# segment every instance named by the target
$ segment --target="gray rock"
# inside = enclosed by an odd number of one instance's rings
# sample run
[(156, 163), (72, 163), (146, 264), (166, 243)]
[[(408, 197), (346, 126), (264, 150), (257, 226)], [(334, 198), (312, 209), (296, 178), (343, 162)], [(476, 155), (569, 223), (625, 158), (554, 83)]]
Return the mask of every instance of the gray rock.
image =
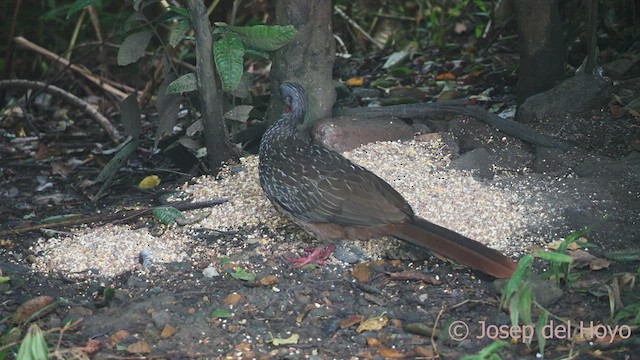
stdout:
[(577, 113), (602, 107), (607, 104), (610, 98), (611, 88), (610, 84), (604, 79), (600, 77), (583, 74), (579, 74), (562, 82), (550, 90), (527, 98), (519, 108), (516, 117), (519, 122), (526, 123), (542, 122), (549, 118), (554, 119), (563, 115)]
[(475, 177), (482, 179), (493, 179), (494, 175), (493, 171), (494, 157), (484, 148), (478, 148), (465, 153), (451, 163), (450, 167), (454, 169), (472, 171)]

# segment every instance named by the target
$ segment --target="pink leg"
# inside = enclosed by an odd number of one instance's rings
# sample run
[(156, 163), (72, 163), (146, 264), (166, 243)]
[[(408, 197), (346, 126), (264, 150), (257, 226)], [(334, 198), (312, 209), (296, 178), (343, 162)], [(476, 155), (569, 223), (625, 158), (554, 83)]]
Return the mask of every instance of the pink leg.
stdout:
[(311, 251), (305, 250), (311, 254), (298, 258), (288, 258), (286, 259), (292, 263), (292, 268), (298, 268), (310, 263), (316, 263), (321, 266), (329, 257), (334, 250), (336, 245), (330, 244), (329, 245), (317, 247), (315, 250)]

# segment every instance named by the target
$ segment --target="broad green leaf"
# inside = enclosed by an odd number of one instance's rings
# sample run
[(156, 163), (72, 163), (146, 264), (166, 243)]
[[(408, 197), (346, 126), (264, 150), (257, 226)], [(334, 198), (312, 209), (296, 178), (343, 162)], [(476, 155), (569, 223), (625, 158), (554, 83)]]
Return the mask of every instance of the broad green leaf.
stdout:
[(153, 34), (151, 31), (146, 30), (130, 34), (130, 35), (125, 38), (117, 54), (117, 61), (118, 65), (125, 66), (134, 63), (145, 55), (146, 48), (150, 41)]
[(227, 29), (239, 35), (243, 43), (257, 49), (268, 51), (272, 51), (276, 50), (290, 42), (297, 35), (297, 31), (293, 25), (288, 25), (284, 26), (276, 25), (269, 26), (265, 25), (256, 25), (254, 26), (232, 26)]
[(67, 19), (69, 19), (74, 13), (100, 1), (101, 0), (76, 0), (74, 4), (71, 5), (67, 14)]
[(212, 313), (212, 317), (217, 318), (229, 318), (233, 316), (233, 314), (229, 311), (224, 309), (216, 308)]
[(175, 223), (176, 218), (184, 218), (184, 215), (178, 210), (172, 207), (155, 207), (152, 212), (154, 217), (164, 224), (167, 225)]
[(197, 78), (195, 73), (188, 73), (181, 76), (169, 84), (166, 91), (166, 94), (177, 94), (185, 92), (189, 92), (197, 90)]
[(255, 274), (247, 272), (243, 269), (239, 268), (230, 273), (231, 277), (232, 277), (237, 280), (250, 281), (251, 281), (255, 280), (256, 276)]
[(139, 107), (137, 101), (137, 94), (138, 93), (134, 92), (121, 102), (121, 120), (126, 133), (134, 138), (138, 138), (141, 132), (141, 127), (142, 127)]
[(158, 90), (157, 101), (157, 108), (158, 116), (154, 147), (157, 147), (161, 140), (173, 134), (175, 124), (176, 124), (182, 96), (166, 92), (169, 85), (176, 80), (176, 75), (173, 73), (169, 73), (161, 84)]
[(191, 19), (190, 14), (185, 8), (182, 8), (174, 6), (169, 6), (169, 10), (176, 13), (180, 15), (186, 19)]
[(130, 138), (129, 140), (116, 154), (105, 166), (101, 171), (96, 178), (95, 183), (108, 182), (115, 174), (126, 162), (127, 160), (137, 148), (140, 142), (139, 138)]
[(143, 14), (139, 12), (135, 12), (130, 16), (127, 19), (124, 24), (123, 29), (124, 32), (128, 32), (140, 27), (147, 23), (147, 19), (146, 18)]
[(215, 63), (221, 80), (223, 91), (230, 92), (236, 88), (240, 81), (243, 73), (243, 58), (245, 50), (239, 36), (230, 32), (224, 35), (224, 36), (214, 43), (213, 47)]
[(180, 42), (191, 27), (191, 23), (190, 20), (183, 18), (178, 21), (171, 32), (169, 39), (169, 44), (175, 48)]
[(538, 250), (534, 251), (534, 255), (541, 258), (542, 259), (553, 262), (558, 263), (571, 263), (573, 260), (571, 256), (569, 255), (559, 253), (555, 252), (550, 252)]

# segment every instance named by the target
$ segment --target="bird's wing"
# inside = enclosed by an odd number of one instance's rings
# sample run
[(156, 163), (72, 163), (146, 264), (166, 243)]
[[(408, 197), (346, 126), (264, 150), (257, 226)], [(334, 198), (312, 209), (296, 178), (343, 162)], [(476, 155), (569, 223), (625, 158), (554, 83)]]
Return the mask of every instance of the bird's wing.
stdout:
[[(332, 223), (345, 226), (375, 226), (402, 222), (413, 215), (412, 209), (400, 194), (384, 181), (374, 174), (343, 157), (320, 146), (314, 145), (290, 150), (296, 152), (295, 156), (288, 156), (287, 151), (270, 156), (271, 179), (270, 184), (271, 190), (267, 190), (267, 195), (294, 216), (305, 221), (319, 223)], [(277, 170), (272, 169), (287, 169), (287, 171)]]

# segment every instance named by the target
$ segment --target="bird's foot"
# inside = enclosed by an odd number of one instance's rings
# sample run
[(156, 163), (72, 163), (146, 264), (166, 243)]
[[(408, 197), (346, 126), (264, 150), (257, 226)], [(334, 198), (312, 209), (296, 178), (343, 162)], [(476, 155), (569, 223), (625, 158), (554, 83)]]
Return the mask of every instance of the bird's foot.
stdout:
[(322, 246), (317, 247), (314, 251), (305, 250), (309, 255), (298, 258), (287, 258), (291, 263), (292, 268), (298, 268), (310, 263), (316, 263), (321, 266), (329, 257), (335, 249), (335, 245), (331, 244), (330, 245)]

